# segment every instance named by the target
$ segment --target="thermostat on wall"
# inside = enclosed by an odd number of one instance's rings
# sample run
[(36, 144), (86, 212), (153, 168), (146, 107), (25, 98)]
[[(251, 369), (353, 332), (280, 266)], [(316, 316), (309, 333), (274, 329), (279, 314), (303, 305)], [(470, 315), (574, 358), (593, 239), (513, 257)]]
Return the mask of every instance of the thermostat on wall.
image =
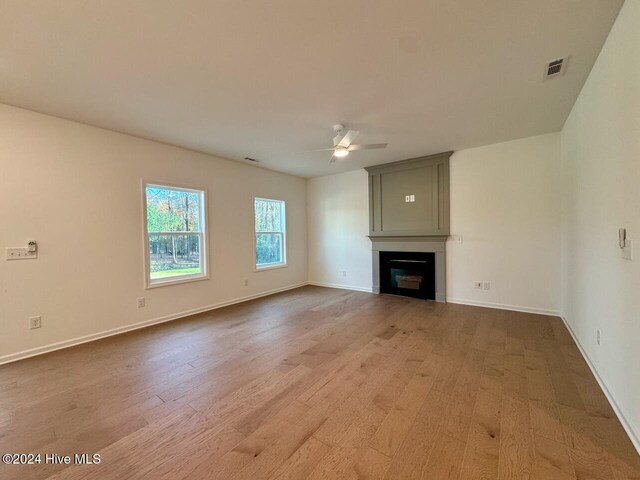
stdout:
[(33, 259), (37, 258), (37, 243), (34, 241), (30, 241), (27, 247), (18, 247), (6, 248), (6, 260), (16, 260)]

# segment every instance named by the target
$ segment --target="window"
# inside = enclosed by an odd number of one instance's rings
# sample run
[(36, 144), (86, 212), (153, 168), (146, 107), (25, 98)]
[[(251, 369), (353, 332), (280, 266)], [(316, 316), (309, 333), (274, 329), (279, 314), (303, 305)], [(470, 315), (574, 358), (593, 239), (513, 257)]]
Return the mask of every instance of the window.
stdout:
[(207, 278), (206, 258), (205, 191), (195, 189), (144, 183), (145, 223), (146, 277), (148, 287)]
[(263, 269), (286, 266), (286, 247), (285, 224), (285, 201), (255, 198), (254, 203), (255, 229), (255, 263), (256, 269)]

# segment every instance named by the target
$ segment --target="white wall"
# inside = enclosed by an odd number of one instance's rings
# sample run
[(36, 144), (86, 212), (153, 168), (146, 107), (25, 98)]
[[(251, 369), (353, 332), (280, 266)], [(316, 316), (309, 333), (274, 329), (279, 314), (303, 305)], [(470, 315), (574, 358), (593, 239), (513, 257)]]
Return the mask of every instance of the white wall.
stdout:
[[(557, 313), (559, 309), (560, 247), (559, 134), (550, 134), (490, 146), (459, 151), (451, 157), (451, 234), (462, 236), (462, 244), (450, 240), (447, 245), (447, 295), (452, 301)], [(314, 283), (345, 286), (366, 290), (371, 290), (371, 245), (368, 239), (368, 195), (367, 172), (361, 170), (308, 180), (309, 258), (309, 280)], [(490, 281), (492, 290), (473, 290), (473, 281)], [(346, 269), (347, 277), (341, 277)]]
[[(527, 138), (478, 148), (457, 151), (452, 157), (450, 165), (451, 199), (451, 235), (462, 237), (462, 244), (450, 239), (447, 243), (447, 298), (452, 301), (543, 312), (557, 313), (560, 308), (560, 228), (561, 222), (560, 199), (560, 137), (558, 133)], [(490, 291), (473, 289), (473, 281), (491, 282)]]
[[(11, 107), (0, 104), (0, 248), (22, 246), (30, 239), (38, 240), (40, 249), (38, 260), (0, 261), (0, 361), (9, 359), (8, 355), (143, 322), (307, 282), (306, 207), (306, 185), (303, 179)], [(211, 280), (144, 290), (141, 178), (208, 188)], [(257, 272), (253, 271), (252, 204), (254, 195), (287, 201), (288, 268)], [(29, 330), (27, 319), (29, 315), (42, 315), (43, 327), (38, 330)], [(136, 297), (146, 297), (147, 308), (136, 309)], [(248, 288), (242, 283), (249, 278)]]
[[(563, 312), (575, 335), (635, 434), (636, 447), (640, 449), (640, 376), (637, 372), (640, 330), (640, 0), (627, 0), (593, 69), (562, 131), (562, 171), (564, 192), (563, 211)], [(635, 240), (635, 257), (633, 261), (622, 260), (618, 244), (618, 230), (626, 226), (629, 237)], [(596, 328), (601, 330), (602, 339), (600, 347), (596, 342)]]
[(371, 245), (367, 236), (369, 232), (368, 195), (368, 175), (364, 169), (340, 174), (309, 179), (307, 185), (309, 260), (309, 281), (316, 284), (330, 286), (343, 286), (349, 288), (371, 291), (372, 285), (372, 268)]

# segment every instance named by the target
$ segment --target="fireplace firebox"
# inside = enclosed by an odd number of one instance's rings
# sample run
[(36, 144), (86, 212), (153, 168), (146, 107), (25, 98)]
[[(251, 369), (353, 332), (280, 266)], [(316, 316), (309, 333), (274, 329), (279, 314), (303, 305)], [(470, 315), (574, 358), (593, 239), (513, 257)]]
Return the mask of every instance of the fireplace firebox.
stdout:
[(432, 300), (436, 300), (435, 275), (435, 252), (400, 252), (380, 251), (380, 292), (385, 293)]

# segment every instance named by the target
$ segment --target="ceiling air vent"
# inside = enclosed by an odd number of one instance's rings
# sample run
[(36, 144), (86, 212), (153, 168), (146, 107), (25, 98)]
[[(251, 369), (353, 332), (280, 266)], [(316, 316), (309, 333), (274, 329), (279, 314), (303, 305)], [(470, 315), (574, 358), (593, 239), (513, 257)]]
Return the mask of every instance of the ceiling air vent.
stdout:
[(553, 60), (547, 63), (545, 69), (545, 79), (549, 79), (557, 77), (563, 75), (566, 69), (567, 62), (569, 57), (565, 57), (559, 59)]

